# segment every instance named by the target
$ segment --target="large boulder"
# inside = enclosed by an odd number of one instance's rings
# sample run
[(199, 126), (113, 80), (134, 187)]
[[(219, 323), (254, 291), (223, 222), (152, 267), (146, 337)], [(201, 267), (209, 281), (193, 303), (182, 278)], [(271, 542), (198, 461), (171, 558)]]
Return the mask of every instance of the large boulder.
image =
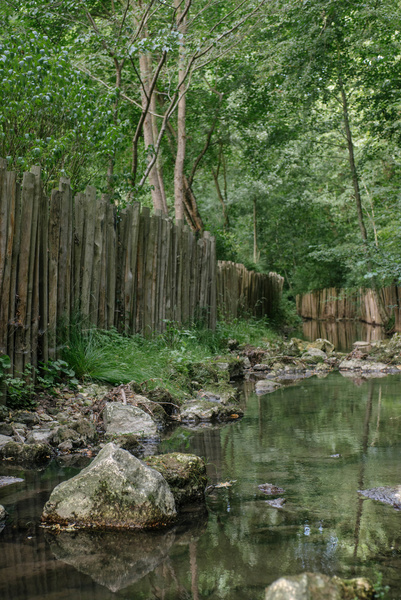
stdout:
[(44, 508), (42, 519), (45, 523), (65, 526), (71, 524), (76, 528), (90, 527), (97, 529), (120, 528), (140, 528), (160, 526), (171, 522), (176, 516), (175, 501), (166, 481), (161, 474), (113, 443), (109, 443), (101, 451), (91, 464), (74, 477), (58, 485), (54, 490)]
[(204, 492), (207, 484), (206, 467), (204, 462), (200, 457), (176, 452), (168, 454), (148, 457), (146, 461), (147, 464), (161, 473), (167, 482), (175, 499), (177, 507), (185, 504), (202, 501), (203, 503), (205, 498)]
[(265, 600), (357, 600), (368, 600), (373, 599), (374, 595), (373, 586), (365, 579), (360, 578), (346, 581), (342, 580), (337, 577), (332, 578), (318, 573), (304, 573), (300, 575), (289, 577), (284, 577), (279, 579), (266, 589)]
[(157, 436), (157, 426), (150, 415), (141, 409), (134, 406), (117, 402), (107, 402), (103, 412), (103, 416), (106, 433), (107, 435), (133, 434), (146, 437)]

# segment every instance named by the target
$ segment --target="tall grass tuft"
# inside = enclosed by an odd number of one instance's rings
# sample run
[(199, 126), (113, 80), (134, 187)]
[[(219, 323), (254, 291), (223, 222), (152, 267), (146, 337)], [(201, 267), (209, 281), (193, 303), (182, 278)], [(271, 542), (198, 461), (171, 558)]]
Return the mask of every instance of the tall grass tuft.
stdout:
[(215, 331), (211, 331), (198, 324), (194, 324), (190, 327), (180, 327), (170, 322), (166, 323), (166, 331), (148, 340), (139, 335), (125, 336), (113, 329), (108, 331), (99, 330), (76, 319), (69, 327), (69, 334), (64, 345), (63, 358), (74, 371), (78, 378), (117, 385), (134, 381), (149, 388), (161, 385), (179, 397), (187, 393), (188, 379), (186, 375), (190, 364), (194, 362), (202, 362), (228, 352), (228, 341), (234, 338), (241, 344), (261, 344), (275, 339), (276, 335), (269, 327), (267, 322), (254, 319), (237, 319), (230, 323), (220, 321)]

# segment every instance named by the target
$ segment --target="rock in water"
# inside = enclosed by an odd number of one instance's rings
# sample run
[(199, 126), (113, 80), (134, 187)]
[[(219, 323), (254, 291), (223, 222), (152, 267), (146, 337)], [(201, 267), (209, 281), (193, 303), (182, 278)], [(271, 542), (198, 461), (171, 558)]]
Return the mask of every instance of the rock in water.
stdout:
[(391, 487), (387, 487), (379, 487), (366, 490), (358, 490), (358, 493), (368, 498), (382, 502), (388, 504), (392, 506), (397, 510), (401, 510), (401, 486)]
[(368, 600), (373, 599), (374, 595), (373, 586), (365, 579), (360, 578), (349, 580), (342, 580), (336, 576), (332, 578), (318, 573), (304, 573), (300, 575), (289, 577), (284, 577), (279, 579), (266, 589), (265, 600), (346, 600), (350, 598), (357, 600)]
[(108, 443), (89, 466), (82, 470), (80, 474), (58, 485), (54, 490), (44, 508), (42, 519), (46, 524), (58, 524), (64, 526), (73, 524), (76, 529), (88, 527), (98, 529), (121, 528), (145, 528), (165, 525), (172, 521), (176, 515), (175, 501), (167, 483), (161, 474), (113, 443)]
[(176, 506), (179, 507), (185, 504), (196, 502), (204, 502), (205, 498), (205, 490), (207, 483), (206, 466), (203, 460), (198, 456), (179, 453), (171, 453), (163, 455), (147, 457), (146, 462), (147, 464), (161, 473), (169, 485), (175, 499)]
[(267, 495), (279, 495), (285, 492), (285, 490), (284, 489), (273, 484), (267, 483), (263, 484), (258, 485), (258, 489)]

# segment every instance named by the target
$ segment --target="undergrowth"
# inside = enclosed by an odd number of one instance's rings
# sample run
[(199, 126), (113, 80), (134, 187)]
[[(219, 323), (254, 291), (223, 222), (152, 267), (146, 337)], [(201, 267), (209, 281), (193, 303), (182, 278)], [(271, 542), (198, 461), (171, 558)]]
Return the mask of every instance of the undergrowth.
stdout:
[(236, 319), (229, 323), (219, 321), (215, 332), (195, 324), (190, 327), (178, 327), (175, 323), (167, 322), (165, 332), (148, 339), (139, 335), (127, 336), (122, 335), (115, 330), (105, 331), (83, 326), (78, 322), (69, 328), (69, 337), (64, 349), (63, 358), (75, 373), (78, 379), (109, 383), (113, 385), (134, 381), (141, 384), (145, 383), (147, 389), (161, 385), (179, 397), (187, 392), (190, 364), (203, 362), (219, 355), (228, 354), (228, 341), (234, 339), (240, 344), (250, 344), (259, 345), (273, 340), (277, 337), (266, 320)]

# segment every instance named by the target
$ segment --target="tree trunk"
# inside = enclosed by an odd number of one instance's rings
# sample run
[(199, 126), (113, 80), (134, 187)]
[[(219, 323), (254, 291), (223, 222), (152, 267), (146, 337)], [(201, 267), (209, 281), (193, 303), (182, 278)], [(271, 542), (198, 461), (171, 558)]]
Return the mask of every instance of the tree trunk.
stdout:
[(254, 238), (253, 247), (253, 261), (256, 265), (257, 264), (259, 257), (257, 242), (257, 209), (256, 198), (254, 198), (253, 201), (253, 240)]
[[(112, 194), (114, 190), (114, 185), (113, 178), (114, 174), (115, 152), (114, 150), (113, 154), (109, 154), (108, 158), (107, 181), (108, 193)], [(121, 75), (124, 62), (118, 63), (117, 58), (114, 61), (116, 72), (116, 81), (115, 85), (116, 89), (121, 89)], [(119, 99), (117, 96), (113, 108), (113, 120), (116, 126), (118, 119), (119, 103)]]
[(343, 111), (343, 118), (347, 141), (349, 161), (353, 184), (359, 227), (363, 242), (366, 246), (368, 241), (366, 228), (364, 223), (363, 214), (360, 191), (359, 181), (355, 163), (354, 152), (354, 148), (350, 126), (349, 120), (348, 101), (341, 78), (339, 78), (339, 85), (341, 94)]
[(227, 207), (222, 193), (218, 179), (218, 172), (215, 171), (213, 167), (212, 168), (212, 173), (217, 193), (218, 198), (222, 206), (223, 218), (223, 226), (224, 230), (228, 229), (229, 227), (229, 220), (227, 211)]
[[(178, 74), (178, 89), (180, 97), (177, 108), (177, 148), (174, 177), (175, 203), (175, 216), (176, 222), (184, 218), (185, 191), (184, 182), (184, 167), (186, 147), (186, 87), (184, 82), (185, 64), (184, 37), (179, 51)], [(182, 4), (182, 0), (174, 0), (174, 5), (177, 11), (176, 15), (177, 23), (181, 23), (178, 28), (181, 33), (185, 36), (186, 30), (187, 16), (181, 19), (180, 5)], [(184, 10), (186, 12), (186, 8), (186, 4)]]
[[(139, 60), (141, 78), (143, 83), (143, 87), (141, 87), (141, 99), (143, 110), (146, 110), (148, 95), (150, 87), (150, 83), (152, 78), (151, 66), (152, 62), (151, 56), (146, 54), (141, 54)], [(159, 177), (156, 165), (156, 163), (149, 172), (149, 181), (152, 188), (151, 192), (154, 210), (160, 210), (165, 213), (162, 193), (160, 187)], [(145, 146), (148, 153), (147, 160), (149, 163), (151, 159), (150, 153), (150, 149), (155, 147), (156, 140), (154, 137), (154, 129), (152, 121), (152, 116), (149, 111), (148, 111), (144, 120), (143, 127)], [(151, 107), (153, 100), (151, 100)]]

